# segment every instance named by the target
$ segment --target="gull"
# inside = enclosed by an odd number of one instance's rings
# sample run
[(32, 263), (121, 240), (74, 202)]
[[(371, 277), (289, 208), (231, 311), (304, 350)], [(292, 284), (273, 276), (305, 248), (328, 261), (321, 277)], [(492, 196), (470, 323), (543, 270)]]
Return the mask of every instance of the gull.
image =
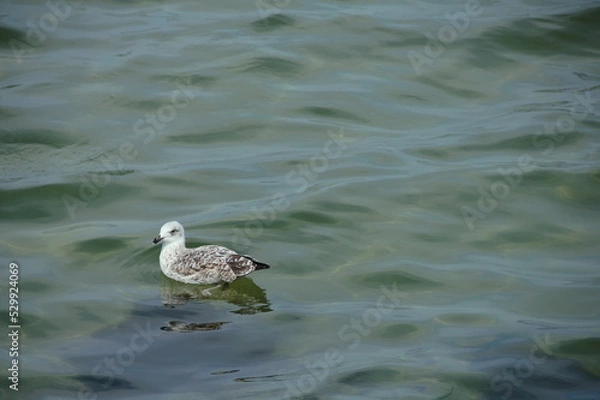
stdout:
[[(183, 283), (208, 285), (219, 283), (223, 283), (223, 290), (231, 282), (256, 270), (267, 269), (271, 267), (246, 255), (241, 255), (230, 249), (217, 245), (207, 245), (194, 248), (185, 248), (185, 235), (183, 226), (178, 221), (171, 221), (166, 223), (161, 227), (159, 235), (152, 241), (154, 244), (163, 243), (159, 259), (161, 270), (167, 277)], [(220, 287), (218, 285), (212, 288), (203, 290), (203, 295), (210, 296), (210, 290)]]

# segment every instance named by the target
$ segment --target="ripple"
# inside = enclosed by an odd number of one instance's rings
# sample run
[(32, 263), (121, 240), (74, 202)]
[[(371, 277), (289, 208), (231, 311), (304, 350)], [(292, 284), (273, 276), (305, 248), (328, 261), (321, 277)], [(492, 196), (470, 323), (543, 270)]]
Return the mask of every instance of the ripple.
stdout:
[(337, 378), (337, 382), (348, 385), (357, 386), (365, 384), (374, 385), (376, 384), (391, 383), (397, 382), (401, 377), (401, 375), (397, 369), (382, 367), (375, 367), (349, 373)]
[(332, 107), (327, 107), (309, 106), (301, 109), (301, 112), (322, 117), (350, 120), (351, 121), (366, 123), (368, 120), (352, 113), (337, 109)]
[(397, 272), (394, 271), (390, 272), (377, 272), (354, 275), (351, 279), (355, 282), (364, 286), (378, 288), (382, 285), (388, 285), (393, 282), (397, 284), (399, 288), (404, 288), (408, 287), (413, 288), (430, 288), (440, 286), (440, 284), (431, 280), (412, 274), (405, 272)]
[(52, 148), (61, 148), (78, 143), (75, 136), (63, 130), (57, 130), (45, 129), (36, 129), (4, 130), (0, 131), (0, 144), (7, 145), (29, 145), (33, 144), (38, 145), (43, 145)]
[(0, 47), (8, 49), (12, 49), (11, 44), (11, 40), (21, 40), (25, 36), (25, 32), (8, 26), (0, 25)]
[(278, 29), (291, 26), (295, 24), (295, 19), (286, 15), (282, 14), (271, 14), (271, 15), (253, 22), (251, 24), (254, 30), (258, 32), (269, 32), (274, 31)]
[(288, 213), (288, 218), (311, 223), (316, 224), (335, 225), (338, 221), (338, 220), (327, 215), (323, 213), (316, 212), (310, 211), (298, 211), (296, 212), (292, 212)]
[(587, 338), (571, 340), (566, 340), (559, 343), (556, 347), (556, 351), (564, 352), (572, 354), (585, 355), (592, 357), (596, 357), (600, 356), (600, 337), (591, 337)]
[(225, 128), (215, 129), (204, 132), (185, 133), (176, 135), (170, 135), (168, 138), (169, 141), (177, 143), (215, 143), (227, 141), (233, 141), (246, 140), (259, 134), (262, 129), (264, 129), (264, 125), (260, 124), (249, 123), (245, 124), (239, 124)]
[[(66, 184), (52, 184), (50, 185), (42, 185), (30, 188), (8, 190), (4, 191), (0, 190), (0, 212), (5, 220), (17, 221), (30, 220), (51, 220), (62, 219), (67, 215), (67, 211), (61, 199), (62, 195), (69, 192), (73, 186)], [(40, 198), (45, 198), (44, 202), (40, 204)]]
[(127, 241), (122, 239), (112, 238), (96, 238), (77, 242), (74, 244), (73, 249), (74, 252), (80, 252), (90, 254), (98, 254), (108, 252), (116, 251), (123, 248), (127, 247)]
[[(600, 7), (583, 10), (551, 16), (518, 19), (500, 27), (493, 28), (482, 34), (480, 38), (487, 45), (491, 44), (530, 55), (543, 55), (554, 52), (557, 46), (565, 49), (566, 52), (580, 55), (597, 56), (597, 44), (593, 38), (593, 31), (589, 28), (592, 20), (600, 17)], [(536, 31), (535, 35), (528, 34)]]
[(476, 326), (487, 325), (485, 326), (493, 325), (495, 319), (482, 314), (462, 313), (448, 313), (446, 314), (439, 315), (434, 318), (437, 322), (445, 325), (462, 326)]
[(119, 377), (113, 377), (109, 380), (107, 380), (106, 376), (97, 374), (93, 375), (84, 375), (82, 374), (73, 376), (73, 379), (85, 385), (85, 391), (80, 390), (79, 394), (84, 393), (96, 392), (101, 393), (108, 390), (132, 390), (136, 388), (135, 384), (129, 380)]
[(299, 75), (303, 68), (301, 64), (293, 61), (277, 57), (255, 57), (242, 67), (242, 72), (254, 72), (267, 73), (286, 78)]
[(194, 88), (205, 88), (215, 84), (218, 80), (216, 77), (199, 74), (164, 75), (160, 74), (151, 77), (152, 80), (169, 83), (177, 87), (176, 85), (181, 83), (182, 78), (186, 78), (186, 86), (190, 86)]
[(375, 338), (384, 339), (404, 339), (418, 336), (425, 331), (417, 326), (418, 325), (407, 323), (397, 323), (388, 325), (381, 328), (374, 334)]
[(352, 204), (347, 202), (336, 201), (326, 200), (320, 200), (315, 202), (315, 206), (316, 208), (330, 211), (341, 212), (357, 213), (366, 214), (371, 214), (375, 212), (372, 208), (356, 204)]

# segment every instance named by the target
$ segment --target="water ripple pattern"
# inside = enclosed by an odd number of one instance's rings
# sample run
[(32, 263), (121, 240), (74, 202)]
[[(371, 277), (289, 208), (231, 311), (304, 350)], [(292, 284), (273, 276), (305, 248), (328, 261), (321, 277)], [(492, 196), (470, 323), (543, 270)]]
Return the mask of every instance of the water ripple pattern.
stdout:
[[(390, 1), (352, 2), (295, 0), (124, 2), (6, 0), (0, 7), (0, 251), (4, 265), (19, 264), (21, 343), (17, 353), (7, 353), (0, 399), (18, 395), (24, 399), (437, 399), (460, 400), (558, 399), (589, 400), (600, 398), (600, 283), (598, 242), (600, 210), (599, 5), (592, 1)], [(201, 286), (180, 283), (163, 276), (158, 265), (159, 249), (149, 243), (161, 223), (176, 219), (186, 226), (189, 248), (215, 243), (268, 262), (272, 269), (239, 279), (204, 299)], [(9, 267), (0, 276), (9, 283)]]

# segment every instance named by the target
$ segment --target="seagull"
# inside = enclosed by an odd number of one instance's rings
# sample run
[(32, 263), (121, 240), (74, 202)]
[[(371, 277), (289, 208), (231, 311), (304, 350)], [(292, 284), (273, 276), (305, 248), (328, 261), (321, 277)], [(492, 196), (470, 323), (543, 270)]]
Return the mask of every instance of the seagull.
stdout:
[[(231, 282), (256, 270), (267, 269), (271, 267), (246, 255), (240, 255), (234, 251), (225, 247), (217, 245), (206, 245), (191, 249), (185, 247), (185, 237), (183, 225), (176, 221), (171, 221), (166, 223), (161, 227), (159, 235), (152, 240), (153, 244), (162, 243), (162, 248), (159, 258), (161, 270), (167, 277), (183, 283), (209, 285), (223, 282), (223, 290)], [(210, 296), (210, 291), (220, 286), (218, 285), (210, 289), (206, 289), (201, 292), (206, 296)]]

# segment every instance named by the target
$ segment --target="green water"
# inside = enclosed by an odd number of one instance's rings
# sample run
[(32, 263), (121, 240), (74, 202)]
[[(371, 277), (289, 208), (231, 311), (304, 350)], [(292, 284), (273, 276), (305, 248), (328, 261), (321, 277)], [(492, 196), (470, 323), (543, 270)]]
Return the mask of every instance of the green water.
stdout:
[[(10, 262), (18, 264), (19, 356), (10, 356), (11, 340), (3, 340), (1, 399), (547, 399), (588, 400), (600, 398), (600, 282), (598, 241), (600, 212), (599, 5), (592, 1), (327, 2), (274, 1), (244, 2), (102, 2), (6, 1), (0, 7), (0, 239), (3, 331), (9, 333)], [(212, 243), (225, 245), (272, 265), (206, 300), (197, 288), (170, 281), (158, 269), (159, 248), (151, 245), (162, 223), (178, 219), (186, 228), (188, 247)], [(11, 389), (7, 369), (15, 359), (19, 362), (18, 393)]]

